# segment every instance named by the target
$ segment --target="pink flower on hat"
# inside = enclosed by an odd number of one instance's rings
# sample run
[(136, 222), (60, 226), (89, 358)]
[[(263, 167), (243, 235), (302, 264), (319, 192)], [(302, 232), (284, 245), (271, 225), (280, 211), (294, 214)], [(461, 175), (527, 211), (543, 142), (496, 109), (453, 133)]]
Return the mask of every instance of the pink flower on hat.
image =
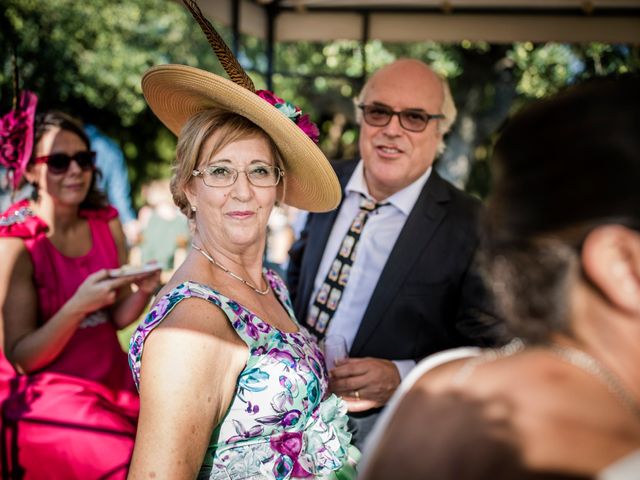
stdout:
[(260, 97), (278, 109), (282, 113), (294, 122), (314, 143), (318, 143), (319, 139), (319, 130), (316, 124), (311, 121), (308, 114), (302, 115), (302, 112), (300, 108), (282, 99), (269, 90), (259, 90), (255, 93)]
[(258, 96), (265, 100), (272, 105), (281, 104), (286, 102), (272, 92), (267, 90), (257, 90), (256, 93)]
[(34, 93), (23, 90), (18, 107), (5, 115), (0, 120), (0, 165), (13, 172), (12, 185), (13, 190), (18, 188), (20, 181), (30, 159), (33, 147), (33, 137), (34, 121), (37, 102), (37, 97)]
[(314, 143), (318, 143), (319, 139), (319, 130), (316, 124), (311, 121), (308, 114), (304, 114), (298, 118), (297, 124), (302, 131), (308, 136), (309, 136)]

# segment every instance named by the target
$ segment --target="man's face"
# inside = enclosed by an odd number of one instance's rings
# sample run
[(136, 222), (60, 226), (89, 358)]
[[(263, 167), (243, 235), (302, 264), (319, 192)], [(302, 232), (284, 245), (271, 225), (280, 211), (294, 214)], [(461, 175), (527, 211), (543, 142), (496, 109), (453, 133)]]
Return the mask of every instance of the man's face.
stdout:
[[(364, 165), (365, 177), (369, 191), (378, 200), (382, 200), (412, 183), (424, 173), (433, 163), (441, 137), (438, 128), (438, 120), (431, 119), (423, 132), (414, 132), (404, 129), (400, 124), (398, 115), (394, 115), (386, 126), (380, 127), (371, 126), (362, 118), (360, 130), (359, 146)], [(442, 113), (443, 91), (440, 79), (422, 63), (414, 60), (400, 60), (378, 71), (368, 82), (361, 103), (368, 105), (374, 104), (389, 107), (395, 111), (410, 109), (420, 110), (432, 114)]]

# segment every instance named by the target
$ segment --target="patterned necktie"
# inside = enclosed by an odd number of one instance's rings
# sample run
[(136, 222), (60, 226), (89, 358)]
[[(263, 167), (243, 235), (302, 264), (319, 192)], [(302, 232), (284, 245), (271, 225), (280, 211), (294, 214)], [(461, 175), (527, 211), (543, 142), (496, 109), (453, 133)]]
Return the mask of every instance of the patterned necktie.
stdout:
[(348, 280), (351, 268), (356, 258), (358, 242), (365, 224), (372, 212), (389, 203), (377, 203), (363, 196), (360, 202), (360, 208), (346, 234), (323, 282), (320, 287), (308, 314), (306, 323), (314, 335), (319, 339), (323, 338), (330, 322), (340, 302), (343, 292)]

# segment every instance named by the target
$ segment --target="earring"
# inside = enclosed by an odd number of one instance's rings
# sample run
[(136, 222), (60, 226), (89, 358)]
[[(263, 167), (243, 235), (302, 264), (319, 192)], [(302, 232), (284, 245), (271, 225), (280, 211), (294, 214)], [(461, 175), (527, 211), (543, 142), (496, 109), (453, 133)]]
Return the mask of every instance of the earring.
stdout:
[(191, 207), (191, 211), (194, 212), (198, 211), (197, 210), (197, 206), (193, 205)]

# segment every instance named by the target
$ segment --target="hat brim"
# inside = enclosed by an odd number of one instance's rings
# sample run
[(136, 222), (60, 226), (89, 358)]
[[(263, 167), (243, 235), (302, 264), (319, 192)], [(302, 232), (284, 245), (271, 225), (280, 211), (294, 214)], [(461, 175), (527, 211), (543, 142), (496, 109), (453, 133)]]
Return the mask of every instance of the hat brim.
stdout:
[(272, 139), (283, 157), (286, 185), (284, 203), (307, 211), (320, 212), (332, 210), (340, 204), (341, 189), (336, 175), (326, 157), (311, 139), (291, 120), (259, 96), (229, 80), (206, 71), (183, 65), (161, 65), (149, 69), (142, 78), (142, 88), (145, 99), (156, 116), (177, 136), (189, 118), (200, 111), (208, 109), (220, 109), (236, 113), (247, 118), (264, 130)]

